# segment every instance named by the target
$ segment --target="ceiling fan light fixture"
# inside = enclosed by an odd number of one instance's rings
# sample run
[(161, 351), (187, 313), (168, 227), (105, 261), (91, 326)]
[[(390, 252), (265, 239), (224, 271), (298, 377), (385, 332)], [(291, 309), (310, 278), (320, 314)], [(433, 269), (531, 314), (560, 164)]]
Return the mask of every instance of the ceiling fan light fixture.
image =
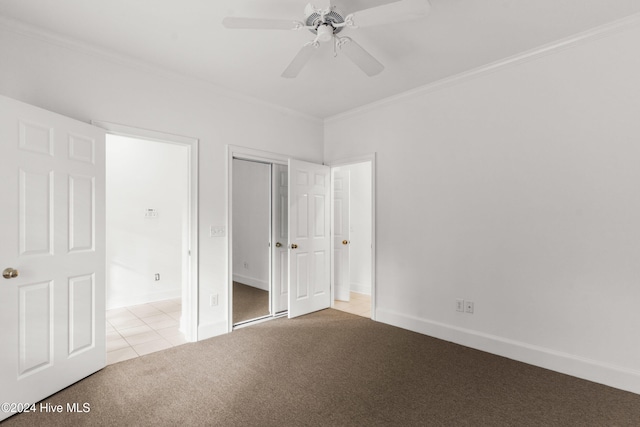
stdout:
[(297, 76), (301, 70), (305, 66), (322, 43), (334, 41), (334, 56), (336, 56), (336, 50), (340, 49), (344, 55), (367, 75), (371, 77), (376, 75), (384, 70), (384, 65), (380, 62), (355, 41), (348, 37), (340, 37), (339, 33), (346, 28), (357, 28), (361, 25), (365, 26), (394, 23), (425, 16), (429, 8), (429, 0), (376, 0), (368, 2), (363, 1), (360, 9), (356, 6), (352, 6), (351, 13), (346, 16), (333, 5), (331, 0), (322, 0), (322, 8), (316, 7), (309, 3), (305, 9), (305, 21), (294, 21), (282, 19), (272, 19), (233, 17), (226, 17), (223, 21), (223, 25), (228, 28), (241, 29), (305, 30), (315, 35), (313, 40), (305, 43), (289, 65), (282, 74), (282, 77), (293, 78)]
[(333, 27), (329, 24), (321, 24), (317, 29), (317, 40), (321, 42), (327, 42), (333, 39), (334, 30)]

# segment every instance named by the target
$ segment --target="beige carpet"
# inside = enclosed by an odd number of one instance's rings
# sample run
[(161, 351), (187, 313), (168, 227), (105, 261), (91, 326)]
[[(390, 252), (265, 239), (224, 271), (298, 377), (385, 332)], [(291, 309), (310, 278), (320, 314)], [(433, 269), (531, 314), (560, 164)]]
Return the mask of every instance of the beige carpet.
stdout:
[(12, 417), (2, 427), (25, 426), (70, 426), (74, 425), (155, 426), (400, 426), (638, 426), (640, 422), (640, 396), (445, 342), (335, 310), (330, 309), (295, 319), (278, 319), (244, 328), (223, 336), (170, 349), (113, 365), (47, 399), (52, 404), (89, 403), (91, 411), (84, 414), (22, 414)]
[(270, 314), (269, 309), (269, 292), (234, 281), (233, 284), (233, 323), (235, 324), (249, 320), (265, 316)]

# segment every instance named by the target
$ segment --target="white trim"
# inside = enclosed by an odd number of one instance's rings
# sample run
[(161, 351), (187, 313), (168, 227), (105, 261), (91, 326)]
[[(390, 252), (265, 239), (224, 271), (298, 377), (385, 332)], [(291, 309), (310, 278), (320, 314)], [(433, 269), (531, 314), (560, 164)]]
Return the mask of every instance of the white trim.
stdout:
[(371, 294), (371, 287), (367, 285), (356, 282), (351, 282), (350, 284), (350, 288), (351, 292), (353, 292), (361, 294), (370, 296)]
[(400, 102), (428, 93), (459, 84), (464, 82), (507, 67), (512, 66), (553, 54), (565, 49), (572, 48), (591, 41), (606, 37), (627, 29), (631, 26), (640, 23), (640, 12), (632, 15), (565, 38), (543, 45), (485, 65), (480, 66), (404, 92), (325, 118), (324, 123), (327, 124), (347, 119), (387, 105), (391, 105)]
[[(376, 153), (369, 154), (345, 159), (341, 159), (331, 162), (328, 166), (332, 168), (337, 167), (370, 162), (371, 166), (371, 288), (370, 292), (371, 300), (371, 320), (377, 320), (376, 305), (377, 307), (376, 298)], [(333, 307), (334, 296), (335, 294), (334, 283), (333, 264), (334, 256), (332, 243), (331, 248), (331, 263), (332, 267), (331, 280), (331, 306)], [(332, 196), (331, 199), (332, 209), (331, 207), (332, 217), (331, 229), (333, 230), (333, 179), (331, 185)]]
[(267, 316), (260, 318), (252, 320), (247, 321), (239, 324), (233, 327), (234, 330), (238, 330), (246, 327), (269, 321), (274, 320), (281, 317), (285, 317), (287, 313), (282, 313), (272, 316)]
[(225, 88), (215, 83), (190, 75), (171, 70), (119, 52), (90, 44), (79, 40), (5, 17), (0, 16), (0, 28), (20, 35), (33, 38), (47, 43), (78, 52), (85, 55), (97, 57), (115, 64), (126, 66), (145, 73), (151, 73), (165, 78), (174, 80), (182, 84), (194, 85), (197, 89), (210, 91), (216, 97), (222, 96), (257, 106), (263, 107), (319, 124), (323, 123), (323, 119), (250, 96), (241, 94)]
[(240, 152), (239, 148), (232, 145), (227, 145), (226, 149), (227, 153), (227, 185), (225, 191), (225, 200), (227, 208), (226, 228), (227, 230), (227, 269), (226, 273), (227, 281), (227, 296), (226, 300), (227, 314), (227, 318), (225, 327), (225, 331), (229, 333), (233, 331), (233, 246), (233, 219), (232, 199), (233, 177), (233, 160), (235, 152)]
[(151, 294), (139, 295), (128, 295), (122, 300), (118, 300), (111, 303), (108, 309), (113, 309), (135, 305), (145, 304), (162, 301), (170, 299), (180, 298), (182, 297), (181, 290), (168, 290), (166, 291), (155, 292)]
[(526, 363), (543, 368), (628, 391), (640, 394), (640, 371), (630, 369), (550, 349), (471, 330), (426, 319), (399, 313), (387, 309), (377, 308), (378, 321), (415, 332)]
[(198, 151), (199, 143), (198, 139), (128, 126), (109, 122), (91, 120), (92, 124), (104, 129), (110, 134), (175, 144), (182, 145), (188, 149), (189, 163), (188, 167), (189, 173), (188, 185), (190, 189), (188, 201), (189, 209), (189, 236), (187, 260), (186, 284), (182, 299), (182, 311), (181, 328), (187, 341), (193, 342), (198, 340), (198, 279), (199, 275), (198, 240), (198, 162), (199, 156)]
[(368, 155), (357, 156), (345, 159), (336, 160), (327, 165), (331, 167), (335, 167), (355, 164), (371, 162), (373, 166), (374, 162), (375, 164), (376, 154), (377, 153), (367, 154)]
[(247, 160), (267, 163), (271, 163), (284, 165), (288, 165), (289, 156), (279, 154), (255, 149), (234, 145), (227, 145), (227, 151), (229, 156), (229, 160), (235, 158), (243, 160)]
[(214, 323), (209, 323), (198, 326), (198, 336), (202, 337), (206, 337), (208, 338), (217, 336), (225, 334), (229, 331), (226, 330), (227, 322), (225, 321), (219, 321)]

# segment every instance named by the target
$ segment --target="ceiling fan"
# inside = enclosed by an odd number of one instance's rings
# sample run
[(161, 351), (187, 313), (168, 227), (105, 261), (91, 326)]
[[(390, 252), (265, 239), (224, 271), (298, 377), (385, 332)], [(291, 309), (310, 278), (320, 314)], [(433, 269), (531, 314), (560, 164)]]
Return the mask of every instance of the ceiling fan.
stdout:
[[(270, 19), (235, 17), (227, 17), (223, 19), (223, 25), (230, 29), (308, 30), (315, 34), (315, 38), (305, 44), (281, 75), (286, 78), (293, 78), (297, 76), (319, 47), (324, 43), (333, 42), (334, 52), (341, 51), (368, 76), (374, 76), (380, 73), (385, 68), (382, 64), (354, 40), (346, 36), (337, 36), (346, 28), (356, 28), (396, 23), (426, 16), (430, 7), (429, 0), (372, 0), (343, 2), (348, 13), (344, 13), (340, 7), (332, 4), (330, 0), (316, 0), (323, 3), (319, 8), (309, 3), (304, 9), (304, 21), (295, 21), (283, 19)], [(355, 10), (349, 11), (349, 3), (362, 5), (355, 6)]]

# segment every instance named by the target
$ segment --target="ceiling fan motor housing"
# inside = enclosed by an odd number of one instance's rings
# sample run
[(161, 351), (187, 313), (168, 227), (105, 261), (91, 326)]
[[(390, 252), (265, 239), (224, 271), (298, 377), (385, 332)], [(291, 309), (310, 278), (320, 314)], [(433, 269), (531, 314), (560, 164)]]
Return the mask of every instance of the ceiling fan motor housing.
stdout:
[(336, 27), (332, 24), (341, 24), (345, 22), (343, 14), (334, 8), (330, 12), (324, 16), (324, 22), (321, 15), (315, 11), (309, 14), (306, 19), (305, 25), (314, 27), (315, 28), (308, 30), (317, 35), (319, 27), (321, 33), (328, 30), (320, 28), (323, 25), (323, 28), (330, 27), (331, 29), (331, 34), (336, 34), (340, 32), (345, 27)]

